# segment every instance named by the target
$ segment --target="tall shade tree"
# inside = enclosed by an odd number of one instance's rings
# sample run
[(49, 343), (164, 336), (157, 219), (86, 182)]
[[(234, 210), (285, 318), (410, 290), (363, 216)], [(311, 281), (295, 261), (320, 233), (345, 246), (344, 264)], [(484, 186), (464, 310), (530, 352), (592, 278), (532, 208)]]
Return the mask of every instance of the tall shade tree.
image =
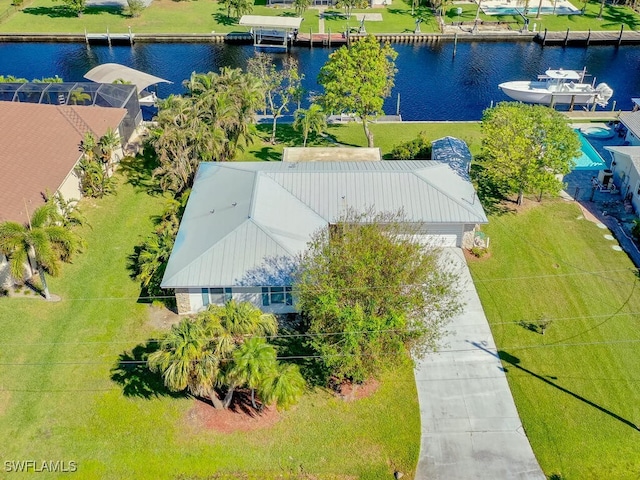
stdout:
[(376, 376), (384, 366), (392, 366), (406, 357), (409, 351), (418, 359), (428, 350), (436, 347), (448, 321), (461, 310), (460, 292), (457, 273), (442, 261), (438, 248), (424, 245), (419, 241), (425, 230), (423, 225), (407, 222), (402, 213), (358, 212), (349, 210), (328, 227), (316, 232), (301, 259), (299, 275), (296, 285), (297, 306), (308, 320), (311, 347), (318, 353), (328, 375), (340, 382), (349, 381), (359, 383)]
[(15, 279), (22, 279), (33, 274), (33, 264), (38, 272), (43, 289), (43, 293), (47, 301), (51, 298), (44, 273), (56, 276), (60, 273), (60, 263), (71, 261), (73, 255), (81, 250), (82, 241), (75, 231), (63, 226), (64, 220), (59, 212), (55, 202), (52, 197), (46, 204), (36, 209), (31, 216), (27, 225), (9, 221), (0, 224), (0, 252), (8, 258), (11, 273)]
[[(250, 303), (230, 301), (224, 306), (211, 306), (194, 319), (185, 319), (171, 330), (161, 342), (159, 350), (149, 356), (149, 368), (162, 374), (165, 384), (170, 389), (176, 391), (186, 390), (198, 397), (208, 397), (216, 408), (228, 408), (237, 389), (245, 386), (252, 390), (252, 401), (255, 406), (255, 393), (264, 400), (275, 401), (278, 407), (284, 407), (299, 396), (299, 384), (305, 384), (297, 369), (281, 378), (275, 374), (283, 370), (276, 360), (275, 350), (264, 338), (277, 333), (277, 323), (273, 315), (264, 313)], [(289, 395), (273, 393), (288, 390)], [(224, 391), (224, 399), (219, 395)]]
[(548, 107), (539, 105), (529, 105), (513, 102), (502, 102), (495, 107), (485, 110), (482, 121), (483, 136), (482, 153), (478, 162), (482, 169), (481, 175), (505, 194), (517, 194), (517, 205), (522, 204), (525, 193), (541, 194), (546, 193), (557, 194), (563, 187), (563, 183), (558, 178), (570, 172), (580, 151), (580, 143), (578, 137), (568, 124), (566, 118), (560, 113)]
[(324, 93), (321, 98), (321, 102), (326, 112), (333, 113), (349, 113), (357, 115), (362, 123), (369, 147), (374, 147), (374, 137), (369, 128), (369, 122), (383, 113), (382, 109), (384, 101), (390, 94), (394, 84), (396, 51), (391, 48), (387, 42), (382, 47), (374, 37), (370, 35), (352, 44), (349, 48), (344, 46), (332, 53), (320, 72), (318, 81), (324, 88)]
[(326, 116), (319, 105), (313, 104), (307, 109), (299, 109), (295, 111), (293, 129), (303, 134), (303, 147), (306, 147), (307, 141), (310, 133), (317, 135), (321, 134), (327, 128)]
[(302, 77), (299, 73), (297, 60), (291, 57), (286, 57), (283, 61), (282, 68), (278, 69), (274, 63), (271, 56), (261, 52), (257, 52), (255, 56), (248, 61), (248, 72), (257, 78), (262, 82), (263, 87), (266, 110), (272, 116), (272, 124), (271, 143), (275, 145), (276, 137), (277, 119), (282, 116), (283, 112), (287, 112), (289, 104), (301, 93), (301, 85)]
[(157, 120), (157, 126), (152, 133), (152, 143), (158, 156), (159, 167), (153, 171), (161, 189), (178, 194), (191, 187), (200, 161), (229, 161), (248, 144), (252, 142), (255, 135), (255, 122), (254, 118), (256, 110), (263, 102), (262, 84), (256, 78), (237, 69), (223, 68), (220, 73), (193, 73), (190, 79), (183, 83), (187, 91), (186, 96), (171, 96), (161, 103)]

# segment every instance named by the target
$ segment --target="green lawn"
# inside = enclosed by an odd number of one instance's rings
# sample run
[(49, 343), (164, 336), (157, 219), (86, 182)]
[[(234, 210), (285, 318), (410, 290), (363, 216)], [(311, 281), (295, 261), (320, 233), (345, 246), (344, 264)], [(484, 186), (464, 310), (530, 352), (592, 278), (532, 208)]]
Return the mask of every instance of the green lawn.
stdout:
[(224, 434), (196, 428), (188, 416), (197, 401), (161, 393), (157, 396), (125, 396), (121, 385), (111, 380), (111, 371), (121, 354), (157, 334), (147, 321), (148, 306), (137, 302), (139, 287), (128, 277), (127, 258), (134, 246), (151, 231), (150, 215), (159, 213), (162, 201), (123, 183), (116, 195), (97, 201), (82, 201), (92, 227), (85, 230), (88, 250), (63, 269), (62, 276), (49, 282), (52, 293), (62, 296), (62, 302), (50, 303), (34, 298), (0, 298), (0, 439), (3, 460), (59, 460), (78, 462), (78, 471), (73, 478), (121, 479), (126, 478), (174, 478), (181, 474), (207, 476), (219, 472), (255, 472), (256, 478), (268, 479), (270, 474), (302, 470), (329, 479), (334, 474), (352, 475), (346, 478), (390, 479), (394, 466), (411, 477), (418, 457), (420, 432), (419, 414), (412, 370), (409, 366), (385, 375), (381, 388), (368, 399), (346, 403), (321, 390), (308, 394), (272, 428), (246, 433)]
[[(640, 425), (640, 290), (639, 279), (627, 255), (610, 248), (615, 243), (602, 237), (609, 232), (584, 219), (576, 205), (558, 201), (550, 201), (517, 215), (491, 216), (489, 225), (483, 228), (490, 238), (491, 257), (470, 263), (473, 278), (493, 331), (522, 421), (538, 460), (547, 475), (560, 474), (565, 479), (637, 479), (640, 472), (640, 432), (633, 425)], [(529, 330), (517, 323), (537, 320), (541, 315), (554, 320), (544, 335)]]
[[(535, 23), (537, 31), (542, 31), (546, 28), (550, 31), (564, 31), (568, 28), (574, 31), (620, 30), (622, 24), (628, 30), (637, 30), (640, 26), (640, 14), (625, 6), (606, 4), (603, 11), (602, 19), (598, 18), (601, 2), (596, 0), (589, 0), (584, 15), (542, 15), (537, 19), (535, 14), (527, 16), (530, 20), (529, 29), (532, 30)], [(472, 4), (461, 4), (448, 8), (445, 15), (447, 24), (460, 21), (467, 22), (474, 22), (478, 5)], [(522, 17), (508, 15), (500, 16), (491, 16), (480, 13), (480, 20), (491, 22), (503, 21), (519, 23), (511, 27), (515, 29), (522, 28), (523, 22)], [(582, 9), (583, 3), (575, 0), (571, 3), (577, 8)], [(535, 0), (531, 0), (530, 4), (532, 8), (538, 5)], [(462, 8), (462, 14), (458, 16), (456, 11), (458, 7)]]
[[(449, 135), (453, 135), (466, 141), (472, 153), (476, 154), (480, 152), (481, 142), (480, 122), (441, 122), (437, 123), (388, 123), (372, 124), (371, 129), (375, 136), (375, 146), (381, 148), (383, 156), (388, 155), (395, 145), (414, 139), (421, 132), (426, 132), (428, 137), (433, 140)], [(271, 125), (259, 125), (260, 138), (243, 153), (238, 154), (237, 159), (247, 161), (281, 161), (283, 148), (289, 146), (302, 146), (302, 136), (294, 131), (290, 124), (277, 124), (277, 144), (273, 145), (269, 143)], [(352, 122), (348, 124), (337, 124), (329, 126), (326, 133), (328, 138), (319, 137), (315, 140), (308, 141), (308, 146), (332, 146), (338, 143), (344, 146), (355, 147), (365, 147), (367, 144), (361, 123)]]
[[(22, 10), (12, 15), (1, 23), (3, 32), (14, 33), (26, 32), (33, 33), (68, 33), (103, 32), (108, 27), (111, 32), (126, 32), (129, 25), (135, 33), (225, 33), (237, 31), (246, 32), (247, 28), (238, 26), (236, 21), (227, 17), (225, 8), (217, 3), (209, 1), (188, 1), (156, 0), (137, 18), (129, 18), (116, 7), (89, 7), (80, 18), (68, 11), (59, 0), (34, 0), (26, 2)], [(539, 31), (545, 28), (552, 30), (619, 30), (622, 24), (628, 29), (637, 29), (640, 24), (640, 16), (627, 7), (606, 4), (602, 19), (597, 18), (601, 2), (592, 0), (588, 3), (585, 15), (558, 16), (544, 15), (539, 19), (530, 16), (531, 28), (535, 22)], [(367, 21), (365, 25), (367, 33), (409, 33), (415, 30), (415, 19), (407, 2), (403, 0), (396, 0), (386, 8), (359, 10), (353, 12), (380, 13), (384, 20), (380, 22)], [(356, 18), (346, 19), (340, 10), (335, 10), (336, 16), (325, 18), (325, 33), (331, 32), (336, 33), (351, 29), (356, 30), (359, 24)], [(448, 8), (445, 12), (446, 23), (461, 21), (474, 21), (477, 5), (470, 3)], [(293, 9), (275, 8), (266, 7), (264, 0), (257, 0), (252, 14), (263, 15), (291, 16), (296, 14)], [(301, 32), (318, 32), (319, 11), (315, 9), (305, 11)], [(439, 32), (439, 27), (431, 11), (426, 9), (419, 13), (423, 19), (420, 30), (424, 33)], [(487, 16), (481, 13), (480, 18), (487, 21), (505, 21), (522, 22), (521, 17), (507, 16)], [(0, 0), (0, 18), (10, 4), (10, 0)], [(464, 10), (460, 16), (455, 13), (458, 6)], [(582, 7), (582, 2), (575, 2), (578, 8)]]

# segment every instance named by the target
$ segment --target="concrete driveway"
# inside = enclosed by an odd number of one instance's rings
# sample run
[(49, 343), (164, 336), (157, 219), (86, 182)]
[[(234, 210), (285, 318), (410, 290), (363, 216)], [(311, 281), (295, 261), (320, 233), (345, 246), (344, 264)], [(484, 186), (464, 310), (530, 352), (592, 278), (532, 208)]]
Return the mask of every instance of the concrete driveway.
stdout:
[(466, 306), (464, 312), (452, 321), (448, 329), (451, 333), (447, 335), (439, 352), (430, 354), (417, 364), (415, 375), (421, 414), (421, 449), (415, 480), (524, 479), (546, 480), (538, 464), (521, 424), (496, 348), (489, 326), (461, 250), (452, 248), (444, 252), (460, 270)]

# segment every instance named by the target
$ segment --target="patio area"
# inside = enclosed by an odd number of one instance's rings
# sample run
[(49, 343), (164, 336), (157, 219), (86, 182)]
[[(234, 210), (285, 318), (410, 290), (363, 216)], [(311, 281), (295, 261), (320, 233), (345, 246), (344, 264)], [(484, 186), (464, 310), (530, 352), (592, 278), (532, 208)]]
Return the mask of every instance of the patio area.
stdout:
[[(631, 229), (638, 216), (629, 202), (626, 202), (619, 191), (607, 190), (598, 188), (593, 179), (598, 177), (600, 170), (577, 169), (563, 177), (566, 187), (562, 194), (563, 198), (579, 202), (584, 214), (611, 231), (622, 247), (629, 255), (636, 266), (640, 269), (640, 250), (631, 237)], [(610, 138), (598, 138), (588, 137), (589, 142), (605, 161), (607, 168), (611, 168), (611, 154), (605, 150), (604, 146), (620, 146), (624, 144), (624, 138), (616, 135)], [(587, 124), (573, 124), (573, 128), (599, 127), (606, 128), (613, 128), (613, 126), (602, 123), (591, 123)]]

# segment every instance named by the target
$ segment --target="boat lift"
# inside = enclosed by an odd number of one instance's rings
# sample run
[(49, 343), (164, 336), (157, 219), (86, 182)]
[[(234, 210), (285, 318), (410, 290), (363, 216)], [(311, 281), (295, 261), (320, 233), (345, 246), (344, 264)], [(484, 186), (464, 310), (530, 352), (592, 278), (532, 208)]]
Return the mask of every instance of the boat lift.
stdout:
[(247, 26), (251, 28), (251, 33), (254, 40), (254, 47), (263, 46), (288, 49), (290, 41), (295, 40), (301, 25), (303, 18), (299, 17), (281, 17), (250, 15), (243, 15), (239, 21), (239, 25)]

